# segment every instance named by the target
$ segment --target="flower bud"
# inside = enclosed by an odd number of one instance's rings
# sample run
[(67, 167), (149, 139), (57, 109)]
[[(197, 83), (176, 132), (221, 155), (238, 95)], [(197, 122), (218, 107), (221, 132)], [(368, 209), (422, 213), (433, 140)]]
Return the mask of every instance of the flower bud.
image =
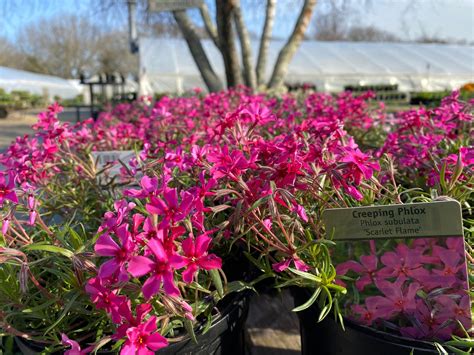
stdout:
[(19, 274), (19, 281), (20, 289), (21, 293), (26, 294), (28, 291), (28, 278), (29, 268), (27, 264), (26, 263), (22, 263), (21, 268)]

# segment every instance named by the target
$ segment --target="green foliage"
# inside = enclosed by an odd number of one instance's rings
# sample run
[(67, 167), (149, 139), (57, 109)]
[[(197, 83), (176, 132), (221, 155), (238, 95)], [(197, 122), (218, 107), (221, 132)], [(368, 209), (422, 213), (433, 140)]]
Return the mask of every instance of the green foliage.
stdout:
[(18, 110), (19, 109), (25, 109), (44, 106), (46, 103), (44, 96), (34, 94), (24, 91), (15, 90), (8, 93), (3, 89), (0, 88), (0, 106), (5, 108)]

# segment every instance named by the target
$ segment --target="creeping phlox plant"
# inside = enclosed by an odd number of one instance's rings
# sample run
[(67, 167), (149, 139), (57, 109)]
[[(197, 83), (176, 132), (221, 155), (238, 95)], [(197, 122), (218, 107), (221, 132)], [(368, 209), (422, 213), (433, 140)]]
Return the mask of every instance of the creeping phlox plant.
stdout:
[[(393, 126), (393, 120), (369, 102), (371, 93), (358, 98), (346, 92), (335, 97), (324, 94), (287, 95), (271, 97), (240, 88), (224, 92), (175, 98), (165, 97), (153, 104), (146, 98), (131, 104), (122, 104), (100, 115), (97, 121), (88, 121), (72, 126), (56, 120), (61, 108), (54, 105), (41, 115), (34, 136), (18, 138), (0, 158), (5, 169), (0, 180), (0, 203), (2, 207), (2, 237), (0, 241), (0, 328), (3, 335), (11, 335), (41, 343), (50, 351), (66, 348), (69, 354), (87, 353), (103, 347), (127, 354), (152, 353), (187, 334), (193, 337), (196, 329), (204, 330), (212, 323), (219, 303), (227, 294), (253, 286), (261, 279), (275, 278), (279, 287), (295, 285), (311, 288), (314, 296), (295, 310), (301, 310), (318, 301), (324, 317), (333, 309), (340, 314), (341, 298), (347, 290), (338, 283), (330, 252), (333, 243), (325, 233), (320, 217), (326, 208), (406, 202), (413, 198), (403, 188), (413, 186), (408, 178), (420, 168), (405, 160), (404, 144), (382, 145), (388, 130), (395, 130), (400, 140), (409, 133), (396, 131), (402, 119)], [(427, 118), (431, 125), (437, 116), (450, 127), (450, 141), (446, 149), (426, 166), (425, 176), (434, 171), (440, 173), (431, 180), (440, 191), (461, 201), (469, 212), (472, 188), (471, 157), (464, 131), (450, 126), (467, 125), (472, 119), (466, 107), (453, 96)], [(108, 150), (134, 150), (137, 156), (121, 167), (120, 174), (110, 179), (97, 179), (112, 166), (97, 167), (90, 152)], [(450, 154), (465, 155), (450, 176)], [(430, 129), (441, 131), (445, 128), (435, 122)], [(254, 269), (241, 261), (243, 252)], [(415, 146), (416, 138), (406, 138)], [(425, 192), (415, 191), (420, 198)]]
[(450, 194), (456, 182), (472, 187), (472, 171), (474, 164), (474, 154), (472, 122), (472, 103), (459, 102), (459, 92), (455, 91), (449, 96), (443, 99), (440, 107), (432, 109), (420, 108), (398, 113), (387, 128), (389, 132), (383, 145), (376, 152), (377, 156), (386, 153), (391, 155), (395, 161), (398, 172), (397, 178), (408, 187), (418, 186), (420, 187), (441, 185), (443, 194)]
[[(315, 116), (293, 121), (291, 130), (281, 128), (288, 124), (258, 101), (238, 106), (216, 121), (213, 128), (206, 128), (206, 144), (185, 143), (146, 148), (146, 159), (138, 162), (137, 167), (146, 164), (149, 168), (126, 173), (142, 172), (144, 176), (138, 179), (140, 188), (126, 188), (123, 193), (128, 200), (117, 202), (116, 211), (107, 214), (99, 231), (100, 236), (95, 245), (96, 254), (106, 257), (100, 267), (98, 276), (90, 280), (86, 287), (98, 309), (105, 309), (117, 327), (112, 337), (124, 341), (121, 352), (126, 355), (142, 349), (155, 350), (167, 344), (163, 335), (173, 335), (173, 326), (183, 327), (204, 312), (210, 301), (219, 300), (219, 291), (213, 277), (221, 266), (221, 255), (214, 251), (227, 244), (247, 247), (247, 256), (263, 272), (259, 279), (286, 272), (288, 278), (300, 273), (314, 277), (313, 286), (321, 287), (327, 294), (345, 292), (343, 288), (334, 283), (335, 274), (324, 244), (318, 245), (316, 236), (312, 235), (312, 226), (318, 223), (314, 210), (308, 215), (306, 208), (345, 199), (354, 202), (363, 199), (362, 190), (376, 188), (373, 172), (380, 169), (380, 165), (358, 149), (357, 145), (343, 129), (343, 119), (334, 115), (322, 118)], [(158, 332), (153, 337), (162, 341), (148, 345), (137, 332), (151, 322)], [(147, 309), (149, 316), (131, 323), (129, 319), (135, 310)]]

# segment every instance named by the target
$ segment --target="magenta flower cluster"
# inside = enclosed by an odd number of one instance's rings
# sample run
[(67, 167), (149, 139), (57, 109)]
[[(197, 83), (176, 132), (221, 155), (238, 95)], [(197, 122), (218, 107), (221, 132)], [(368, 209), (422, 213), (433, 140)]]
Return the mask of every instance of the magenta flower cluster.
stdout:
[(459, 101), (459, 91), (454, 92), (442, 100), (441, 106), (433, 109), (421, 108), (399, 112), (394, 119), (388, 121), (389, 125), (387, 129), (389, 132), (383, 146), (375, 152), (378, 157), (388, 152), (395, 160), (401, 176), (410, 184), (421, 180), (420, 185), (437, 186), (440, 182), (440, 176), (444, 174), (444, 179), (448, 182), (453, 179), (466, 183), (471, 175), (464, 172), (472, 173), (474, 166), (474, 148), (472, 144), (472, 125), (473, 117), (469, 106)]
[[(123, 311), (130, 312), (134, 308), (122, 304), (134, 304), (139, 297), (127, 298), (122, 293), (139, 283), (144, 301), (135, 307), (147, 305), (155, 298), (172, 298), (181, 316), (193, 319), (193, 308), (181, 297), (180, 284), (184, 287), (192, 282), (200, 271), (221, 268), (221, 259), (211, 252), (213, 232), (225, 240), (232, 238), (231, 230), (224, 228), (206, 229), (211, 213), (238, 209), (245, 214), (257, 200), (272, 195), (280, 206), (305, 224), (309, 219), (306, 210), (296, 197), (309, 189), (303, 178), (316, 172), (326, 176), (334, 187), (343, 189), (357, 201), (363, 197), (358, 188), (362, 182), (371, 179), (379, 164), (361, 151), (350, 136), (344, 131), (343, 113), (333, 110), (322, 117), (317, 105), (328, 105), (325, 101), (318, 103), (317, 95), (308, 98), (306, 117), (297, 120), (286, 117), (297, 102), (288, 98), (278, 105), (275, 99), (239, 94), (238, 104), (231, 108), (237, 92), (210, 94), (202, 100), (191, 98), (165, 99), (157, 103), (149, 118), (142, 115), (134, 124), (154, 125), (154, 132), (165, 134), (162, 140), (145, 143), (144, 148), (132, 165), (133, 169), (123, 170), (123, 179), (132, 179), (145, 174), (139, 181), (139, 188), (126, 188), (123, 193), (128, 199), (115, 202), (115, 211), (106, 213), (95, 248), (96, 254), (105, 257), (97, 276), (89, 281), (87, 290), (96, 306), (105, 310), (120, 330), (129, 322)], [(275, 235), (272, 215), (267, 215), (262, 222), (265, 230), (259, 234), (268, 245), (279, 253), (272, 267), (277, 272), (282, 272), (292, 265), (305, 272), (310, 268), (296, 253), (297, 248), (290, 239), (285, 244)], [(127, 339), (123, 353), (132, 348), (133, 340), (126, 331), (113, 336)], [(121, 106), (121, 120), (130, 120)], [(195, 113), (202, 105), (206, 106), (204, 115)], [(272, 188), (272, 183), (277, 190), (289, 191), (292, 195), (280, 193)], [(353, 100), (350, 96), (344, 95), (338, 101)], [(242, 218), (234, 213), (229, 219)], [(360, 105), (363, 100), (357, 99), (354, 104)], [(142, 206), (141, 213), (136, 212), (138, 205)], [(288, 114), (281, 114), (281, 105)], [(146, 175), (158, 171), (158, 175)], [(151, 164), (154, 170), (147, 170)]]

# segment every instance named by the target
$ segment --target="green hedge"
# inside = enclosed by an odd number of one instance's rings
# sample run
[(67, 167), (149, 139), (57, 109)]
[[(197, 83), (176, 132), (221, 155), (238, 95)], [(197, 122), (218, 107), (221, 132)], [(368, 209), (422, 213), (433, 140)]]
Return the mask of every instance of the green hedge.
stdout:
[(3, 89), (0, 88), (0, 107), (17, 110), (18, 109), (25, 109), (35, 107), (43, 106), (47, 103), (44, 97), (40, 95), (32, 94), (26, 91), (15, 90), (8, 93)]

